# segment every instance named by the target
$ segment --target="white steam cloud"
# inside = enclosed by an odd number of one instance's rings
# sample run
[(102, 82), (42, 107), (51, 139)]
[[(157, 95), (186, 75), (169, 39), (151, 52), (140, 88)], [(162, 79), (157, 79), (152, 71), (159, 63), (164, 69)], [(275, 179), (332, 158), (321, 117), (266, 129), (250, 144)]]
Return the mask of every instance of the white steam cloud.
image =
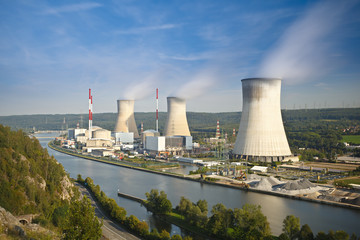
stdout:
[(201, 95), (205, 92), (212, 86), (215, 84), (216, 76), (216, 71), (207, 69), (200, 72), (193, 77), (179, 89), (178, 90), (174, 95), (174, 96), (182, 98), (189, 99), (194, 98)]
[(145, 98), (151, 94), (153, 94), (156, 84), (161, 77), (162, 73), (163, 75), (163, 70), (159, 70), (155, 72), (144, 78), (143, 80), (139, 81), (135, 81), (129, 85), (129, 86), (124, 89), (123, 94), (119, 99), (140, 100)]
[(314, 77), (319, 76), (333, 67), (330, 60), (332, 43), (342, 22), (353, 3), (352, 1), (319, 1), (321, 2), (306, 11), (304, 15), (289, 28), (283, 35), (278, 42), (276, 46), (265, 58), (261, 65), (258, 75), (261, 77), (278, 77), (283, 78), (289, 83), (295, 83), (302, 82)]

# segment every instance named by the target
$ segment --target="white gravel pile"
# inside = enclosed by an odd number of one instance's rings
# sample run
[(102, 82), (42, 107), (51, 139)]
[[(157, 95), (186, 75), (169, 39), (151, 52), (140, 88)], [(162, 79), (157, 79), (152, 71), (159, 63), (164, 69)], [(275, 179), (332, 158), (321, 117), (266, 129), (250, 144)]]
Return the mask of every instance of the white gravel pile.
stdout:
[(300, 190), (307, 189), (315, 187), (317, 187), (308, 180), (306, 179), (300, 179), (302, 180), (289, 181), (284, 185), (280, 188), (282, 189), (290, 191), (295, 190)]
[(275, 187), (280, 184), (282, 184), (284, 183), (280, 181), (274, 177), (270, 176), (272, 177), (264, 177), (257, 183), (254, 186), (255, 189), (263, 190), (268, 191), (272, 191), (274, 187), (275, 185)]
[(272, 189), (273, 185), (269, 182), (268, 178), (262, 178), (259, 182), (255, 184), (254, 188), (257, 189), (267, 191), (272, 191)]

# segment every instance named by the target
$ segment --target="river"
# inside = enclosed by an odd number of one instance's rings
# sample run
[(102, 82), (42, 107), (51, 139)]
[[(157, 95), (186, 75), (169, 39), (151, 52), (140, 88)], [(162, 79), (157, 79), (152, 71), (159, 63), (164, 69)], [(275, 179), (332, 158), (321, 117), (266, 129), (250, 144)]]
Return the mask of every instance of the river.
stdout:
[[(88, 160), (63, 154), (46, 147), (51, 138), (40, 138), (39, 140), (42, 146), (47, 148), (50, 155), (53, 155), (64, 167), (71, 177), (76, 178), (79, 173), (84, 177), (91, 177), (94, 181), (94, 183), (99, 185), (106, 195), (115, 199), (119, 206), (124, 207), (129, 215), (132, 214), (136, 216), (141, 220), (145, 220), (151, 228), (165, 229), (173, 234), (180, 233), (187, 234), (174, 225), (168, 224), (153, 218), (151, 213), (147, 212), (145, 208), (141, 207), (139, 203), (122, 198), (117, 196), (117, 190), (140, 198), (145, 198), (145, 193), (153, 189), (164, 190), (170, 200), (174, 206), (179, 205), (180, 197), (184, 196), (194, 202), (203, 199), (207, 200), (210, 212), (212, 206), (218, 203), (222, 203), (228, 208), (240, 208), (246, 203), (260, 205), (263, 213), (267, 216), (273, 235), (279, 235), (282, 231), (282, 222), (287, 215), (293, 215), (300, 218), (301, 225), (308, 224), (315, 234), (320, 231), (328, 232), (330, 229), (335, 230), (343, 230), (350, 234), (354, 233), (360, 237), (359, 219), (360, 221), (360, 211), (351, 209), (298, 200), (251, 192), (185, 180), (116, 166)], [(183, 166), (181, 171), (193, 170), (194, 166)], [(37, 136), (46, 137), (46, 134), (40, 134)]]

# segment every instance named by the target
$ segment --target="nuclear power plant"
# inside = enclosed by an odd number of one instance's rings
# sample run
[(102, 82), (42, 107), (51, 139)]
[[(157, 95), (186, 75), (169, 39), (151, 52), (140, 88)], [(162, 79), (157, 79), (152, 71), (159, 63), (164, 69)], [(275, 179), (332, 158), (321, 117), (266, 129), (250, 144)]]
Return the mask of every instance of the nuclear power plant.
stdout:
[[(89, 130), (82, 129), (76, 130), (70, 128), (69, 137), (84, 145), (88, 152), (96, 151), (139, 150), (155, 156), (181, 156), (194, 150), (186, 113), (186, 100), (178, 97), (167, 97), (167, 116), (162, 137), (158, 129), (158, 110), (159, 106), (158, 89), (156, 89), (156, 109), (155, 130), (150, 129), (144, 130), (142, 125), (141, 138), (140, 138), (134, 115), (134, 100), (117, 100), (117, 117), (113, 134), (110, 137), (110, 131), (92, 126), (92, 107), (93, 99), (89, 88)], [(281, 79), (275, 78), (250, 78), (242, 80), (243, 106), (239, 129), (232, 153), (236, 158), (251, 161), (269, 162), (280, 161), (299, 161), (291, 153), (285, 132), (282, 120), (280, 103), (281, 83)], [(209, 144), (226, 144), (227, 139), (222, 137), (220, 133), (220, 121), (217, 119), (215, 138), (204, 138), (204, 141)], [(233, 129), (233, 135), (235, 135), (235, 129)], [(224, 136), (228, 135), (225, 131)]]
[(281, 161), (285, 160), (285, 158), (291, 156), (291, 152), (289, 146), (286, 136), (282, 120), (280, 103), (281, 79), (275, 78), (250, 78), (242, 80), (243, 106), (239, 129), (233, 152), (238, 158), (246, 159), (250, 161), (260, 161), (264, 162)]
[(117, 101), (118, 113), (115, 127), (114, 132), (121, 132), (126, 133), (133, 132), (134, 134), (134, 138), (139, 138), (139, 135), (135, 120), (134, 113), (134, 100), (119, 100)]
[(164, 130), (164, 136), (190, 136), (190, 133), (187, 120), (186, 113), (186, 103), (185, 99), (180, 98), (176, 97), (168, 97), (167, 100), (167, 110), (168, 114)]

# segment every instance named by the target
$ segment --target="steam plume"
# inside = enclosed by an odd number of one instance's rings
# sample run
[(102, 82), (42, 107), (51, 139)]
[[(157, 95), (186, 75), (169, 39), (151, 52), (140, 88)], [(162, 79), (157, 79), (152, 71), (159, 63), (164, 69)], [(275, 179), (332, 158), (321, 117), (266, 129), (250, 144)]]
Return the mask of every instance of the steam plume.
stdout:
[(322, 1), (313, 7), (307, 10), (304, 15), (289, 28), (283, 35), (278, 42), (276, 46), (265, 58), (261, 65), (259, 75), (263, 77), (279, 77), (291, 82), (295, 83), (304, 81), (311, 77), (317, 76), (332, 66), (328, 60), (330, 57), (331, 44), (337, 31), (341, 25), (342, 21), (352, 5), (351, 1)]

